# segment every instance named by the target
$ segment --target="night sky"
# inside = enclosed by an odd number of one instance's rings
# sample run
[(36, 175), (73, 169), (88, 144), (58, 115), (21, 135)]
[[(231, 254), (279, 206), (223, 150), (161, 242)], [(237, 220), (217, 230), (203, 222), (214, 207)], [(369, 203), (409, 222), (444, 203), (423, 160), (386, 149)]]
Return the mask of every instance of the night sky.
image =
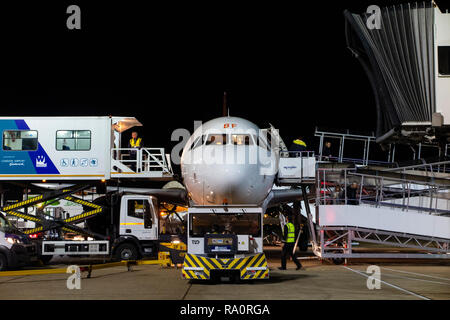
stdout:
[[(375, 106), (372, 92), (363, 70), (347, 49), (345, 44), (343, 9), (361, 13), (371, 4), (384, 5), (406, 1), (360, 1), (301, 1), (301, 6), (292, 4), (249, 2), (244, 7), (241, 3), (223, 2), (192, 2), (181, 4), (166, 2), (143, 7), (129, 2), (105, 2), (81, 1), (28, 4), (22, 1), (8, 7), (2, 5), (0, 23), (2, 59), (0, 73), (0, 113), (4, 116), (37, 115), (124, 115), (137, 117), (146, 127), (141, 131), (147, 146), (172, 148), (176, 142), (169, 142), (172, 131), (177, 128), (193, 129), (193, 120), (208, 120), (222, 115), (222, 95), (227, 90), (230, 115), (246, 118), (265, 128), (271, 122), (279, 131), (288, 144), (296, 135), (303, 135), (308, 145), (314, 145), (314, 127), (349, 129), (370, 133), (375, 130)], [(66, 27), (66, 9), (69, 4), (79, 4), (82, 14), (82, 29), (69, 31)], [(450, 6), (442, 1), (435, 1), (445, 9)]]

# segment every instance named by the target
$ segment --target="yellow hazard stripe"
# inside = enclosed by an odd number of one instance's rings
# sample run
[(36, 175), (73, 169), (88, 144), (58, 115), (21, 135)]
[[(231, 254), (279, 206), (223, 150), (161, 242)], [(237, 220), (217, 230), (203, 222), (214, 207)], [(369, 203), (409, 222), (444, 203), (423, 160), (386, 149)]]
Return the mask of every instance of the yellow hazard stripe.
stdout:
[(185, 277), (189, 279), (205, 279), (204, 274), (208, 279), (210, 276), (210, 270), (218, 269), (219, 270), (239, 270), (241, 278), (246, 279), (255, 279), (264, 278), (267, 273), (267, 270), (256, 270), (256, 272), (248, 272), (246, 268), (267, 267), (267, 261), (264, 253), (263, 253), (243, 258), (227, 259), (221, 259), (209, 258), (198, 255), (186, 254), (184, 262), (184, 266), (187, 267), (203, 268), (203, 271), (184, 270)]
[(196, 262), (197, 262), (199, 266), (203, 268), (203, 271), (209, 279), (210, 275), (210, 274), (207, 268), (200, 262), (198, 258), (194, 255), (193, 257)]
[(236, 268), (237, 269), (241, 269), (241, 267), (245, 264), (248, 259), (249, 258), (244, 258), (239, 264)]
[(188, 268), (189, 267), (195, 267), (195, 265), (192, 261), (190, 257), (190, 255), (186, 255), (185, 258), (185, 262), (187, 261)]
[[(241, 276), (242, 277), (247, 271), (246, 269), (249, 267), (262, 267), (267, 265), (267, 262), (264, 254), (259, 255), (261, 256), (256, 256), (259, 258), (255, 260), (257, 261), (252, 261), (244, 268), (243, 273)], [(258, 270), (256, 273), (252, 274), (250, 273), (245, 276), (244, 279), (257, 279), (261, 277), (261, 274), (263, 270)]]
[(228, 269), (233, 269), (233, 266), (239, 261), (241, 260), (238, 258), (236, 259), (235, 259), (229, 264)]
[(259, 267), (262, 261), (265, 261), (265, 255), (263, 254), (262, 253), (260, 257), (254, 265), (255, 267)]
[(26, 234), (32, 234), (37, 232), (41, 232), (43, 229), (43, 227), (37, 227), (39, 228), (30, 229), (23, 232)]
[(209, 262), (207, 258), (203, 257), (200, 257), (200, 258), (204, 263), (205, 264), (211, 269), (209, 270), (214, 269), (216, 268)]
[(75, 202), (80, 204), (94, 208), (100, 208), (102, 207), (98, 205), (90, 202), (75, 198), (75, 197), (70, 196), (66, 196), (65, 199), (69, 201)]
[(42, 199), (43, 197), (43, 195), (39, 195), (41, 196), (34, 197), (27, 200), (16, 203), (2, 208), (2, 211), (8, 211), (15, 208), (28, 204), (32, 202), (38, 201)]
[[(207, 273), (205, 272), (205, 268), (202, 272), (208, 275), (206, 276), (200, 273), (199, 275), (191, 270), (184, 270), (186, 273), (190, 275), (190, 278), (196, 279), (200, 278), (204, 280), (208, 278), (207, 277), (209, 278), (209, 272)], [(185, 256), (184, 264), (188, 267), (199, 267), (203, 265), (199, 264), (199, 266), (195, 265), (191, 259), (193, 256), (188, 257), (188, 255)]]
[(248, 258), (250, 259), (249, 263), (244, 266), (246, 267), (243, 267), (240, 269), (241, 273), (241, 277), (243, 277), (246, 272), (246, 268), (252, 266), (252, 265), (256, 259), (259, 255), (255, 255), (255, 256)]
[(216, 260), (218, 259), (210, 259), (210, 261), (214, 264), (215, 264), (218, 269), (223, 269), (222, 265)]
[(21, 213), (22, 212), (11, 211), (7, 211), (9, 212), (5, 212), (9, 215), (12, 215), (17, 217), (36, 222), (42, 222), (41, 219), (38, 218), (34, 216)]
[(97, 209), (86, 212), (69, 218), (64, 220), (64, 222), (70, 222), (78, 220), (95, 214), (102, 212), (102, 211), (101, 207), (100, 209)]

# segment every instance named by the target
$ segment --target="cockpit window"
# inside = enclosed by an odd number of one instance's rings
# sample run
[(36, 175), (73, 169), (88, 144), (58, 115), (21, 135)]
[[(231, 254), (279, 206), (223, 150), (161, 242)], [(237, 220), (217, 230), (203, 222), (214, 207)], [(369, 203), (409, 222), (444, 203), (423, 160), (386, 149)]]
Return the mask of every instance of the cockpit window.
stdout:
[(205, 145), (225, 145), (227, 142), (227, 135), (225, 134), (210, 134), (207, 139)]
[(231, 143), (234, 145), (252, 145), (253, 143), (252, 139), (251, 139), (250, 135), (246, 134), (232, 134), (231, 137)]
[(266, 144), (261, 136), (253, 135), (252, 135), (254, 142), (255, 140), (256, 145), (266, 149), (268, 149), (268, 148)]

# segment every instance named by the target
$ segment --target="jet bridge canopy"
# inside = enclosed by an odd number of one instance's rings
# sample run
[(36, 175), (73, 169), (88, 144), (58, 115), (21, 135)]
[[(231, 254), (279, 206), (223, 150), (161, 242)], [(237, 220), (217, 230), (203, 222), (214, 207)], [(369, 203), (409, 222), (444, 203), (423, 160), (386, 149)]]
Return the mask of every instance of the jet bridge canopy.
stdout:
[(359, 61), (367, 75), (373, 89), (377, 111), (377, 142), (389, 143), (399, 141), (404, 143), (409, 141), (420, 142), (431, 142), (450, 137), (450, 79), (445, 67), (449, 64), (448, 55), (443, 54), (450, 46), (450, 14), (441, 12), (431, 0), (427, 2), (409, 3), (381, 8), (379, 12), (375, 12), (379, 17), (379, 25), (372, 24), (373, 16), (367, 13), (355, 14), (345, 10), (347, 47)]

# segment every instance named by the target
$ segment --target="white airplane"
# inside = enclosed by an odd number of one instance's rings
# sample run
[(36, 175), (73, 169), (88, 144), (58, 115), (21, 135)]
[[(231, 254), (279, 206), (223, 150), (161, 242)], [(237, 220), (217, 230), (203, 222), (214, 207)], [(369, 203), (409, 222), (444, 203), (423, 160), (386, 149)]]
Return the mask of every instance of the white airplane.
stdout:
[(279, 157), (279, 148), (274, 136), (269, 140), (260, 128), (252, 122), (241, 118), (228, 116), (214, 119), (207, 122), (197, 128), (184, 147), (181, 162), (182, 177), (190, 198), (196, 205), (247, 204), (269, 206), (284, 202), (291, 202), (299, 198), (301, 194), (300, 190), (272, 190), (278, 167)]

